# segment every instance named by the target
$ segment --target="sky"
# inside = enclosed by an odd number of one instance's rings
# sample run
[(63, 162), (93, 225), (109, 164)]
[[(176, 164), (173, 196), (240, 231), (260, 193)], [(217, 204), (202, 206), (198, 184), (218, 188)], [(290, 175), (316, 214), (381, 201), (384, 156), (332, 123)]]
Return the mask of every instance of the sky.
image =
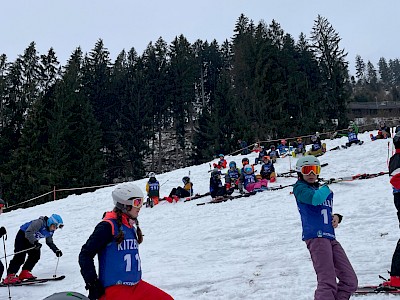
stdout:
[(342, 39), (340, 47), (349, 53), (347, 58), (350, 63), (350, 73), (354, 67), (355, 56), (360, 54), (366, 63), (369, 59), (375, 66), (381, 56), (390, 59), (399, 58), (400, 41), (397, 37), (400, 26), (400, 19), (398, 15), (400, 4), (399, 0), (385, 0), (383, 5), (381, 1), (347, 0), (328, 1), (314, 0), (301, 1), (293, 0), (272, 1), (268, 0), (214, 0), (192, 1), (176, 0), (164, 1), (98, 0), (94, 1), (66, 0), (24, 0), (14, 1), (2, 1), (1, 10), (0, 54), (6, 54), (10, 61), (14, 61), (17, 56), (22, 54), (33, 40), (40, 54), (45, 54), (52, 46), (63, 66), (73, 51), (80, 45), (84, 53), (92, 49), (99, 38), (103, 39), (105, 47), (109, 49), (112, 61), (123, 49), (128, 50), (134, 47), (140, 55), (149, 43), (154, 42), (161, 36), (169, 45), (177, 35), (183, 34), (192, 44), (198, 39), (210, 41), (217, 40), (220, 44), (227, 39), (231, 40), (236, 21), (242, 13), (257, 24), (262, 19), (269, 25), (273, 19), (280, 23), (283, 30), (292, 35), (296, 41), (301, 32), (309, 36), (318, 14), (327, 18)]
[[(177, 300), (258, 300), (262, 299), (277, 300), (311, 300), (316, 286), (316, 277), (306, 245), (301, 239), (301, 222), (294, 196), (290, 193), (292, 187), (279, 190), (262, 192), (252, 196), (216, 204), (196, 205), (211, 200), (210, 196), (186, 202), (182, 201), (171, 204), (165, 201), (152, 208), (142, 207), (139, 218), (145, 241), (139, 247), (144, 280), (163, 289)], [(41, 299), (60, 291), (75, 291), (86, 295), (85, 284), (80, 274), (78, 259), (80, 249), (101, 219), (104, 211), (113, 209), (112, 195), (113, 186), (77, 196), (72, 194), (66, 198), (29, 208), (16, 210), (0, 215), (0, 226), (7, 227), (8, 235), (5, 247), (8, 255), (13, 253), (13, 241), (20, 226), (26, 222), (43, 215), (60, 214), (64, 221), (65, 227), (56, 231), (53, 238), (55, 243), (63, 252), (58, 264), (54, 254), (45, 244), (41, 249), (41, 258), (32, 273), (39, 277), (66, 276), (65, 280), (32, 286), (11, 287), (12, 299), (24, 300)], [(334, 194), (333, 212), (344, 215), (343, 221), (335, 231), (337, 239), (342, 245), (357, 274), (360, 285), (378, 284), (382, 282), (378, 275), (386, 276), (391, 264), (391, 259), (399, 237), (399, 229), (389, 179), (386, 175), (371, 179), (337, 183), (329, 185)], [(344, 177), (362, 173), (375, 173), (387, 170), (388, 146), (392, 148), (391, 140), (370, 140), (368, 131), (358, 135), (365, 144), (335, 151), (329, 151), (320, 158), (321, 163), (329, 163), (320, 173), (323, 178)], [(194, 184), (194, 193), (204, 193), (208, 191), (209, 175), (209, 162), (156, 175), (162, 185), (161, 196), (168, 195), (172, 188), (182, 184), (181, 178), (189, 174)], [(278, 174), (290, 170), (295, 165), (297, 158), (286, 157), (278, 159), (275, 167)], [(332, 140), (324, 140), (328, 149), (345, 144), (347, 137)], [(278, 177), (277, 181), (269, 186), (287, 185), (296, 182), (295, 178)], [(365, 296), (370, 300), (385, 300), (392, 297), (384, 295)], [(0, 299), (9, 299), (7, 287), (0, 289)], [(239, 165), (243, 156), (225, 156), (228, 161), (235, 160)], [(134, 182), (144, 191), (147, 178)], [(0, 256), (4, 256), (3, 242), (0, 242)], [(248, 157), (252, 162), (256, 156), (252, 153)]]

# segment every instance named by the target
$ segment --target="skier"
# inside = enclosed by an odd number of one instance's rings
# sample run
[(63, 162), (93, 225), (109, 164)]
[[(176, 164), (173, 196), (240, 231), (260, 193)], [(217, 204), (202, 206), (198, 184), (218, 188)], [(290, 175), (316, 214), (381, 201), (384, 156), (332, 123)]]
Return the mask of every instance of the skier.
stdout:
[(348, 135), (348, 141), (344, 147), (345, 148), (349, 147), (353, 144), (363, 145), (362, 144), (364, 143), (358, 139), (357, 134), (353, 131), (353, 127), (351, 126), (348, 127), (348, 132), (347, 137)]
[(320, 139), (317, 135), (312, 135), (311, 138), (312, 146), (311, 144), (311, 148), (307, 153), (306, 151), (305, 155), (312, 155), (316, 157), (319, 156), (323, 155), (326, 151), (326, 147), (325, 143), (323, 144)]
[(302, 238), (305, 242), (310, 253), (314, 268), (317, 275), (318, 285), (314, 295), (314, 300), (348, 300), (352, 294), (357, 288), (358, 282), (357, 277), (350, 262), (347, 257), (345, 252), (340, 244), (336, 239), (332, 219), (333, 193), (327, 185), (319, 186), (318, 177), (320, 173), (321, 167), (319, 160), (313, 156), (303, 156), (296, 162), (296, 169), (298, 177), (298, 181), (294, 185), (293, 192), (295, 196), (303, 227)]
[(266, 151), (264, 146), (262, 146), (261, 145), (260, 150), (258, 153), (258, 157), (255, 158), (255, 165), (263, 163), (262, 162), (263, 158), (266, 154)]
[(156, 179), (155, 174), (154, 172), (150, 172), (149, 175), (149, 179), (147, 183), (146, 184), (146, 190), (148, 199), (146, 204), (147, 208), (148, 206), (153, 207), (153, 206), (158, 204), (159, 202), (160, 185), (158, 180)]
[(76, 292), (67, 291), (65, 292), (61, 292), (53, 294), (43, 299), (44, 300), (85, 300), (91, 300), (85, 296), (81, 294)]
[(266, 179), (262, 179), (258, 181), (254, 172), (253, 168), (249, 165), (245, 165), (242, 172), (240, 177), (240, 181), (243, 186), (248, 192), (252, 192), (255, 190), (260, 190), (267, 189), (267, 187), (268, 183)]
[[(389, 170), (390, 182), (393, 189), (394, 203), (397, 210), (397, 215), (400, 228), (400, 132), (397, 132), (393, 138), (393, 143), (395, 147), (396, 151), (394, 155), (390, 158), (389, 165)], [(392, 259), (389, 281), (383, 283), (383, 285), (388, 286), (400, 287), (400, 238), (399, 240), (394, 253)]]
[(306, 146), (301, 137), (298, 137), (296, 140), (296, 141), (293, 146), (294, 147), (294, 151), (292, 152), (292, 156), (295, 157), (299, 154), (300, 154), (304, 155), (306, 151)]
[(273, 162), (274, 163), (276, 163), (277, 158), (279, 158), (279, 152), (276, 150), (275, 145), (271, 145), (270, 148), (270, 149), (267, 153), (267, 157), (268, 155)]
[[(96, 227), (91, 235), (81, 249), (79, 256), (79, 262), (82, 276), (86, 284), (85, 288), (89, 291), (89, 299), (113, 300), (128, 299), (173, 299), (171, 296), (158, 288), (142, 280), (142, 272), (138, 246), (143, 242), (143, 234), (139, 227), (137, 218), (143, 203), (144, 196), (141, 190), (135, 184), (129, 183), (115, 188), (112, 194), (114, 208), (111, 212), (106, 212), (104, 218)], [(99, 272), (97, 276), (94, 260), (95, 255), (98, 255), (99, 265)]]
[(173, 188), (170, 193), (168, 197), (165, 197), (166, 200), (171, 203), (172, 203), (174, 199), (177, 203), (178, 202), (180, 198), (188, 197), (193, 196), (193, 184), (188, 176), (184, 176), (182, 179), (183, 184), (184, 182), (184, 187), (178, 186), (177, 188)]
[(213, 166), (215, 168), (221, 169), (225, 169), (227, 165), (227, 161), (224, 159), (224, 155), (223, 154), (219, 154), (219, 159), (218, 163), (214, 163)]
[(376, 136), (374, 136), (371, 132), (370, 137), (372, 141), (379, 139), (387, 139), (388, 137), (383, 131), (379, 130), (378, 131), (378, 132)]
[(379, 127), (378, 130), (382, 131), (382, 134), (387, 137), (389, 138), (391, 137), (390, 128), (391, 127), (388, 127), (384, 121), (382, 121), (379, 123)]
[[(26, 223), (21, 226), (15, 239), (14, 249), (14, 253), (16, 253), (11, 261), (7, 271), (7, 276), (3, 281), (4, 284), (14, 284), (24, 280), (36, 279), (31, 272), (34, 267), (40, 258), (40, 249), (42, 245), (38, 240), (45, 237), (46, 243), (50, 249), (54, 252), (57, 257), (61, 257), (63, 255), (62, 251), (57, 248), (53, 241), (53, 235), (56, 229), (61, 228), (64, 226), (62, 218), (57, 214), (52, 214), (50, 217), (44, 216)], [(19, 276), (16, 275), (22, 264), (22, 270)], [(26, 254), (28, 254), (27, 260), (25, 261)]]
[(231, 195), (235, 189), (239, 189), (242, 193), (243, 189), (244, 188), (240, 189), (239, 187), (239, 183), (240, 171), (236, 166), (236, 162), (232, 161), (229, 164), (229, 168), (225, 176), (225, 183), (226, 189), (228, 194)]
[(251, 152), (258, 153), (261, 151), (262, 151), (263, 147), (258, 143), (255, 143)]
[(279, 152), (279, 154), (281, 157), (287, 155), (289, 148), (286, 146), (287, 142), (285, 139), (281, 139), (280, 142), (280, 143), (277, 147), (277, 148)]
[(211, 173), (210, 182), (210, 187), (209, 185), (210, 190), (210, 194), (213, 199), (223, 198), (227, 193), (226, 189), (222, 182), (221, 177), (221, 173), (219, 169), (215, 168)]
[(265, 179), (271, 181), (269, 182), (274, 182), (276, 181), (276, 177), (275, 170), (273, 163), (269, 156), (264, 156), (263, 159), (264, 164), (262, 165), (260, 173), (262, 179)]
[[(1, 238), (8, 233), (3, 225), (1, 228), (0, 226), (0, 238)], [(4, 200), (0, 199), (0, 215), (1, 215), (6, 204)], [(4, 266), (0, 259), (0, 280), (1, 280), (4, 270)], [(4, 243), (4, 240), (3, 241)]]

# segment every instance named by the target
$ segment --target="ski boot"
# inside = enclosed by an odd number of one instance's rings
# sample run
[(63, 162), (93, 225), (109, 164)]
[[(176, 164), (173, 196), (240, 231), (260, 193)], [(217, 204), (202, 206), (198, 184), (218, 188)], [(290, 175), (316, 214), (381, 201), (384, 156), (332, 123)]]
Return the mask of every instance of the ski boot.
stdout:
[(37, 278), (38, 277), (33, 276), (31, 272), (27, 270), (22, 270), (19, 276), (19, 278), (21, 281), (24, 280), (33, 280)]
[(13, 274), (8, 274), (4, 280), (3, 279), (3, 284), (9, 285), (10, 284), (20, 283), (22, 281), (15, 275), (17, 274), (11, 273)]

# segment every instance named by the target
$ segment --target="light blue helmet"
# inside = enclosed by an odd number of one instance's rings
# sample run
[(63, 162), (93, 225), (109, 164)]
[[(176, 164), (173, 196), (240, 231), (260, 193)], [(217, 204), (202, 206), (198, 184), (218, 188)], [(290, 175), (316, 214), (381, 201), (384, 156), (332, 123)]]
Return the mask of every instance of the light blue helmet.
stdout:
[(52, 214), (48, 219), (47, 222), (47, 226), (49, 227), (53, 224), (55, 224), (57, 228), (58, 227), (61, 225), (63, 225), (63, 221), (60, 215), (56, 214)]

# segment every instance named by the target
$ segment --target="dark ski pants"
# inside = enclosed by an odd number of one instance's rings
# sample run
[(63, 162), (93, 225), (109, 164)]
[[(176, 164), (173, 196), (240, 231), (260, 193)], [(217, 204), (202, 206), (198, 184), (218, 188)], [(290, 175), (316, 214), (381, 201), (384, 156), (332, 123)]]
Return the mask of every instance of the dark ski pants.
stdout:
[(1, 280), (4, 270), (4, 266), (0, 260), (0, 280)]
[(399, 228), (400, 226), (400, 193), (395, 193), (393, 194), (394, 196), (394, 203), (397, 210), (397, 215), (399, 223)]
[[(338, 241), (324, 238), (314, 238), (305, 241), (310, 253), (313, 264), (317, 277), (318, 284), (314, 296), (314, 300), (348, 300), (353, 292), (356, 291), (358, 283), (357, 277), (350, 262), (347, 257), (347, 255)], [(337, 283), (336, 278), (340, 281)]]
[(400, 276), (400, 239), (399, 239), (395, 250), (392, 258), (390, 274), (392, 276)]
[(179, 197), (179, 198), (190, 197), (190, 192), (179, 186), (178, 188), (173, 188), (170, 193), (169, 196), (170, 197), (174, 196), (175, 195)]
[[(16, 274), (19, 270), (22, 264), (23, 265), (22, 270), (26, 270), (31, 271), (39, 260), (40, 258), (40, 249), (31, 249), (33, 250), (26, 251), (15, 255), (11, 261), (6, 274)], [(21, 251), (34, 247), (25, 237), (25, 231), (19, 230), (15, 239), (14, 250), (15, 253)], [(28, 257), (25, 263), (26, 254), (28, 254)]]

